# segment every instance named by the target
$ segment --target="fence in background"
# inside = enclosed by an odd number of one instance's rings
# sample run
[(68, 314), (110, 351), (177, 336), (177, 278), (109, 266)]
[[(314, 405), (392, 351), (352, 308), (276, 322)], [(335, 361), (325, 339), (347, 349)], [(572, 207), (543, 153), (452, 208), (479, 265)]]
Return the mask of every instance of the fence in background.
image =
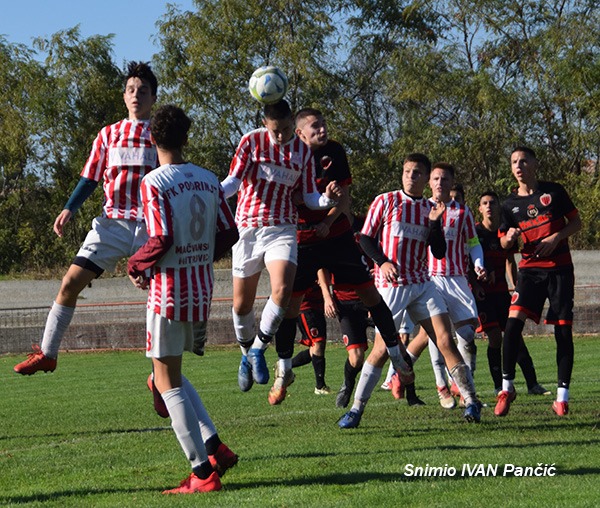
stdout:
[[(115, 349), (145, 348), (145, 302), (123, 302), (125, 303), (80, 304), (61, 346), (63, 350)], [(30, 352), (32, 344), (39, 344), (48, 312), (48, 307), (0, 309), (0, 354)], [(576, 286), (574, 334), (600, 334), (600, 285), (595, 285)], [(235, 340), (231, 320), (231, 298), (214, 298), (208, 329), (208, 344), (234, 344)], [(525, 330), (526, 335), (552, 335), (552, 327), (545, 325), (537, 326), (528, 320)], [(337, 320), (328, 320), (328, 340), (337, 341), (342, 338)], [(264, 297), (258, 297), (257, 307), (262, 308)]]

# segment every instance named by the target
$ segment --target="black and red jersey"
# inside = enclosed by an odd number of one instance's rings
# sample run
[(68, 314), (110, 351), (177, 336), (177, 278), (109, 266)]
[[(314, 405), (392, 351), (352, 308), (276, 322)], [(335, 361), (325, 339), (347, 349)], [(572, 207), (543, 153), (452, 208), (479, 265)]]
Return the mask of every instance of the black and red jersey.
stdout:
[(517, 247), (509, 250), (503, 249), (500, 243), (497, 230), (489, 230), (480, 223), (477, 223), (475, 227), (483, 251), (484, 265), (488, 274), (488, 281), (493, 272), (493, 282), (479, 282), (487, 294), (491, 293), (508, 292), (508, 285), (506, 275), (506, 262), (509, 254), (517, 252)]
[(502, 203), (502, 216), (498, 236), (504, 236), (510, 228), (519, 228), (521, 232), (522, 247), (521, 252), (522, 258), (519, 264), (519, 268), (532, 268), (553, 269), (573, 265), (567, 239), (562, 240), (550, 256), (542, 258), (533, 257), (534, 250), (541, 240), (563, 229), (566, 224), (566, 220), (572, 220), (578, 215), (578, 211), (563, 186), (553, 182), (538, 181), (538, 187), (531, 195), (521, 196), (514, 192)]
[[(315, 176), (318, 192), (323, 193), (330, 182), (335, 181), (340, 185), (350, 185), (352, 181), (350, 170), (345, 150), (341, 144), (330, 139), (325, 145), (313, 151)], [(325, 240), (316, 235), (313, 226), (323, 221), (330, 210), (311, 210), (302, 203), (298, 208), (298, 229), (297, 238), (299, 244), (315, 243)], [(329, 238), (335, 237), (350, 230), (351, 226), (345, 214), (341, 214), (330, 228)]]

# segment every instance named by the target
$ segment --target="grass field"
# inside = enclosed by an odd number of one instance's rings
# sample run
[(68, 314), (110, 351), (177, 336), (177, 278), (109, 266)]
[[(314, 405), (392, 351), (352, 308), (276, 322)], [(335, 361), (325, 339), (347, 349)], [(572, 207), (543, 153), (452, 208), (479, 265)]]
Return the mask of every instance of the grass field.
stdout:
[[(224, 477), (222, 492), (189, 496), (163, 496), (160, 491), (177, 485), (188, 473), (189, 466), (167, 421), (155, 415), (145, 382), (150, 365), (142, 352), (62, 353), (56, 373), (22, 377), (11, 372), (17, 357), (0, 357), (0, 381), (2, 388), (0, 411), (0, 506), (144, 507), (149, 506), (250, 506), (254, 507), (335, 506), (359, 507), (514, 506), (598, 506), (600, 497), (600, 370), (600, 337), (577, 337), (575, 366), (571, 394), (571, 415), (561, 419), (550, 413), (551, 397), (528, 396), (521, 377), (517, 379), (518, 397), (506, 419), (493, 416), (493, 395), (485, 358), (485, 345), (481, 343), (476, 378), (481, 398), (491, 406), (484, 409), (480, 425), (463, 423), (459, 410), (446, 411), (438, 405), (429, 361), (417, 362), (417, 389), (428, 406), (408, 407), (404, 401), (394, 401), (388, 392), (376, 390), (358, 429), (341, 431), (335, 423), (343, 412), (334, 406), (334, 396), (313, 395), (314, 377), (310, 365), (296, 370), (297, 377), (284, 404), (271, 408), (266, 401), (268, 387), (257, 385), (245, 395), (238, 391), (236, 377), (239, 352), (231, 348), (210, 349), (204, 358), (185, 355), (184, 372), (199, 390), (223, 440), (240, 456), (240, 463)], [(548, 337), (528, 340), (541, 383), (555, 390), (554, 341)], [(328, 383), (336, 389), (341, 383), (345, 349), (331, 344), (328, 348)], [(518, 470), (504, 476), (505, 467), (521, 468), (554, 465), (555, 476), (521, 477)], [(442, 477), (409, 476), (410, 468), (428, 466), (457, 470)], [(462, 475), (463, 464), (474, 470), (481, 463), (487, 469), (498, 464), (497, 473), (484, 476)], [(276, 355), (271, 347), (266, 354), (272, 363)]]

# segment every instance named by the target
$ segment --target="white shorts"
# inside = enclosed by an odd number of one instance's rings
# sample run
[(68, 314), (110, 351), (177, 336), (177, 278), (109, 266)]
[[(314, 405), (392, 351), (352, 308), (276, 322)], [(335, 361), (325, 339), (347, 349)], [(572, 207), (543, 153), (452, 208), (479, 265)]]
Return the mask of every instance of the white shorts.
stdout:
[(232, 249), (232, 273), (234, 277), (246, 278), (262, 271), (270, 261), (279, 260), (285, 260), (297, 265), (297, 249), (296, 226), (291, 224), (255, 228), (247, 227), (239, 228), (239, 239)]
[(407, 329), (409, 320), (413, 323), (419, 323), (424, 320), (436, 315), (447, 313), (447, 307), (436, 286), (430, 281), (422, 283), (412, 284), (404, 286), (384, 288), (377, 288), (392, 313), (394, 318), (395, 325), (398, 330)]
[(118, 261), (129, 257), (137, 251), (148, 239), (145, 222), (121, 219), (110, 219), (103, 217), (96, 217), (92, 223), (92, 228), (88, 233), (76, 256), (88, 259), (103, 270), (114, 271)]
[(207, 321), (194, 322), (190, 321), (176, 321), (165, 318), (148, 308), (146, 323), (147, 327), (146, 348), (146, 356), (152, 358), (161, 358), (171, 356), (181, 356), (184, 351), (192, 351), (193, 345), (195, 339), (202, 340), (206, 335)]
[(467, 280), (465, 276), (431, 276), (432, 280), (445, 300), (450, 318), (453, 323), (475, 319), (478, 317), (477, 309), (475, 300)]

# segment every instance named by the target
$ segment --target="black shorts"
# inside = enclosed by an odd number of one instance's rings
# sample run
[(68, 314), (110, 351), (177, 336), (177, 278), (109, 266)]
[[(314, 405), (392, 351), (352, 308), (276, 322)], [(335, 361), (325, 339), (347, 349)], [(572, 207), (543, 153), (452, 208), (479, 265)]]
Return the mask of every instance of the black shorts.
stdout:
[(545, 324), (573, 325), (574, 289), (574, 275), (573, 266), (558, 270), (547, 270), (530, 268), (519, 270), (516, 288), (511, 300), (510, 311), (516, 310), (524, 313), (535, 322), (539, 323), (545, 301), (549, 300), (549, 307), (545, 320)]
[(318, 342), (326, 341), (327, 337), (326, 324), (326, 320), (323, 310), (318, 310), (308, 309), (300, 313), (297, 319), (297, 324), (301, 333), (301, 337), (299, 343), (309, 347)]
[(508, 291), (486, 294), (484, 299), (476, 301), (478, 313), (479, 325), (477, 332), (482, 332), (494, 328), (499, 328), (503, 331), (505, 328), (508, 316), (511, 299), (511, 294)]
[(364, 350), (368, 349), (367, 332), (367, 328), (369, 325), (368, 316), (368, 312), (364, 304), (359, 300), (354, 301), (338, 301), (337, 303), (339, 314), (340, 327), (343, 337), (344, 344), (347, 349), (360, 348)]
[(357, 245), (353, 233), (349, 231), (341, 235), (315, 244), (298, 245), (298, 265), (293, 289), (294, 293), (302, 293), (309, 289), (317, 278), (317, 271), (321, 268), (327, 269), (333, 276), (337, 287), (349, 289), (373, 284), (368, 267)]

